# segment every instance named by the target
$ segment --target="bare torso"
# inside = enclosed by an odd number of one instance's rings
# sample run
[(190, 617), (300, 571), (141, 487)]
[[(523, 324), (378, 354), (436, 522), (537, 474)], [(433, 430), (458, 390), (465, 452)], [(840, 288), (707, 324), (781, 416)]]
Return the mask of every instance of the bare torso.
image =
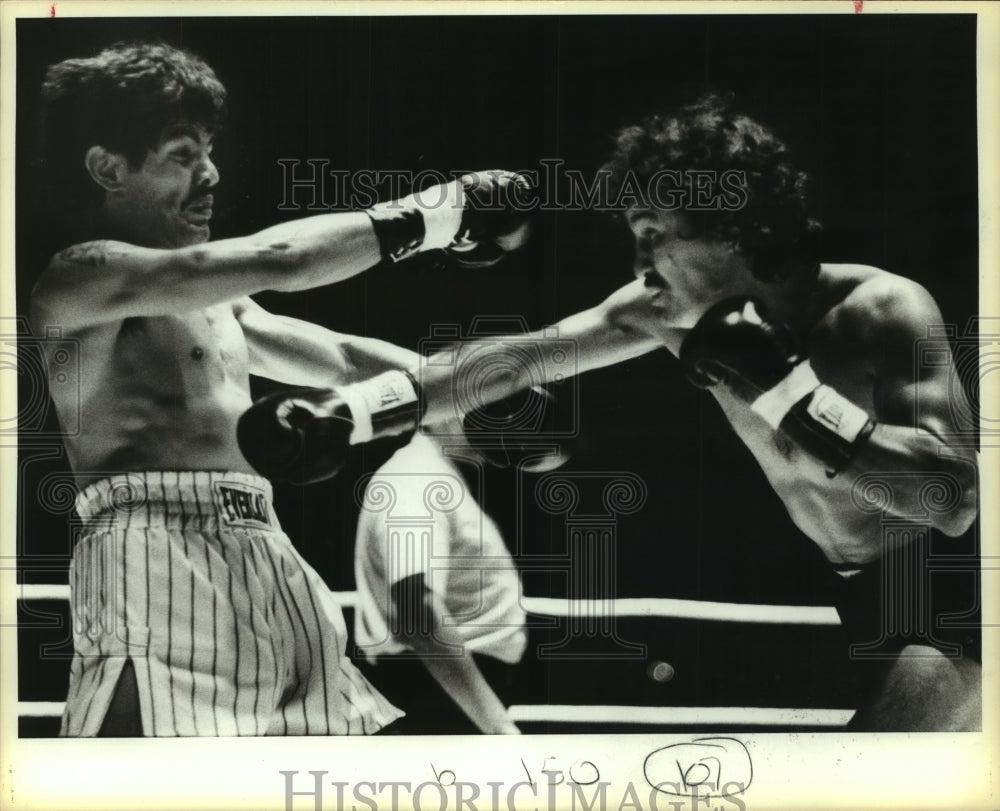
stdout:
[[(250, 404), (247, 344), (231, 304), (221, 304), (204, 309), (171, 316), (132, 318), (82, 331), (73, 337), (80, 341), (80, 403), (56, 396), (55, 405), (64, 425), (72, 422), (63, 418), (67, 409), (79, 408), (79, 435), (65, 437), (67, 452), (81, 487), (115, 472), (147, 470), (229, 470), (253, 472), (237, 446), (235, 425), (239, 416)], [(73, 385), (52, 387), (54, 392), (77, 390)]]
[[(882, 555), (881, 514), (861, 510), (853, 504), (851, 491), (855, 477), (848, 470), (829, 479), (823, 465), (779, 432), (773, 430), (728, 391), (716, 388), (712, 392), (734, 430), (756, 459), (768, 481), (785, 506), (792, 521), (821, 548), (832, 563), (865, 563)], [(822, 355), (811, 355), (818, 377), (857, 405), (872, 413), (871, 394), (849, 379), (852, 370), (827, 370)]]
[[(785, 506), (792, 521), (821, 548), (832, 563), (865, 563), (882, 555), (881, 513), (861, 510), (852, 501), (851, 489), (855, 478), (849, 470), (833, 478), (828, 478), (823, 465), (749, 410), (746, 404), (721, 385), (710, 389), (733, 429), (754, 456), (768, 481)], [(871, 414), (876, 413), (873, 400), (874, 374), (870, 349), (859, 335), (845, 332), (839, 318), (848, 295), (863, 295), (859, 288), (864, 282), (891, 277), (888, 273), (871, 267), (848, 265), (824, 265), (816, 284), (816, 299), (824, 303), (819, 317), (809, 330), (806, 341), (811, 363), (819, 379)], [(660, 333), (669, 350), (677, 355), (685, 331), (661, 328)]]

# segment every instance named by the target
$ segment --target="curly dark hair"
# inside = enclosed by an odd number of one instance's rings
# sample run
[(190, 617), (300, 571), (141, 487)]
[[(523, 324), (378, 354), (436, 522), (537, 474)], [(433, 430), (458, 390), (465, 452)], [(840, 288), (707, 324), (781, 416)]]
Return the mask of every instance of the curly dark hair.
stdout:
[(133, 168), (141, 166), (148, 150), (155, 148), (170, 126), (195, 125), (214, 135), (224, 120), (226, 91), (212, 69), (199, 57), (161, 42), (118, 42), (90, 58), (68, 59), (49, 67), (42, 87), (41, 147), (51, 203), (66, 213), (78, 216), (95, 209), (102, 199), (101, 190), (87, 174), (83, 159), (90, 146), (99, 145), (125, 156)]
[(818, 266), (820, 224), (809, 216), (806, 204), (807, 175), (789, 163), (786, 145), (760, 124), (732, 110), (733, 96), (711, 93), (672, 114), (649, 116), (641, 124), (622, 129), (616, 134), (614, 154), (601, 170), (607, 173), (612, 197), (620, 192), (628, 179), (636, 181), (645, 190), (656, 173), (665, 170), (709, 170), (719, 173), (735, 170), (744, 182), (745, 204), (732, 210), (686, 211), (685, 222), (690, 238), (714, 238), (726, 242), (747, 259), (754, 276), (765, 281), (780, 281), (794, 273), (816, 273)]

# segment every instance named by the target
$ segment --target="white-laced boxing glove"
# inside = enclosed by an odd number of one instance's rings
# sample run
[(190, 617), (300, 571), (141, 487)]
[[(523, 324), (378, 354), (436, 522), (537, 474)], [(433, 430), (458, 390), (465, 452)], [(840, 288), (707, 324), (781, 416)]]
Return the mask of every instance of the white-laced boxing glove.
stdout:
[(712, 306), (686, 336), (679, 354), (689, 380), (697, 386), (705, 388), (722, 383), (742, 399), (774, 429), (782, 431), (805, 450), (824, 463), (830, 477), (846, 468), (869, 439), (876, 424), (867, 412), (818, 379), (796, 337), (788, 327), (769, 319), (763, 303), (753, 299), (740, 297), (723, 300)]

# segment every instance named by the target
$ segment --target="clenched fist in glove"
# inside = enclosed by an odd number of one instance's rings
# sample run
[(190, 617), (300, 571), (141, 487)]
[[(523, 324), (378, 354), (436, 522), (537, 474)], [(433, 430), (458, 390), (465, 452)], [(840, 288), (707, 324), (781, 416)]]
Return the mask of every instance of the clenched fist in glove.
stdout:
[(352, 445), (416, 429), (419, 417), (418, 387), (411, 375), (400, 371), (390, 371), (363, 382), (336, 389), (302, 388), (279, 392), (259, 399), (239, 418), (236, 437), (243, 454), (254, 469), (269, 480), (302, 485), (316, 482), (333, 477), (343, 466)]
[(522, 175), (502, 170), (491, 170), (465, 174), (451, 183), (437, 185), (395, 201), (378, 204), (367, 211), (380, 244), (383, 258), (396, 262), (410, 257), (421, 250), (443, 249), (461, 266), (480, 269), (496, 264), (509, 252), (521, 247), (528, 238), (530, 226), (527, 214), (533, 190), (528, 180)]
[(690, 381), (703, 389), (722, 383), (743, 400), (775, 430), (781, 430), (804, 449), (824, 463), (831, 477), (846, 468), (871, 436), (875, 423), (864, 410), (819, 381), (795, 335), (788, 327), (770, 319), (763, 304), (753, 299), (738, 297), (723, 300), (712, 306), (687, 335), (681, 347), (680, 357)]
[[(332, 477), (342, 468), (352, 445), (416, 430), (422, 413), (420, 387), (411, 374), (401, 371), (390, 371), (361, 382), (336, 389), (304, 388), (285, 391), (262, 397), (240, 416), (237, 427), (237, 440), (246, 459), (257, 472), (270, 480), (301, 485), (313, 483)], [(545, 389), (534, 387), (495, 403), (485, 405), (466, 415), (462, 424), (470, 444), (494, 465), (519, 467), (538, 472), (549, 470), (565, 462), (571, 450), (565, 428), (572, 425), (573, 414)], [(554, 433), (563, 438), (556, 444), (546, 438)]]

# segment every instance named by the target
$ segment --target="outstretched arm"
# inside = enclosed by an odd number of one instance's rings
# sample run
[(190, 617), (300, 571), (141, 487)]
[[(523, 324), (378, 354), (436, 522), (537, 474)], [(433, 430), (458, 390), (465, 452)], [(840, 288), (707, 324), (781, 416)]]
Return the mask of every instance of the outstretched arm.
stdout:
[(369, 217), (360, 212), (323, 215), (286, 223), (251, 236), (217, 241), (173, 250), (149, 248), (113, 241), (98, 241), (73, 246), (54, 256), (33, 290), (32, 300), (37, 323), (59, 325), (69, 332), (133, 317), (159, 316), (199, 309), (265, 290), (289, 291), (342, 281), (376, 264), (380, 258), (379, 245)]
[(250, 357), (250, 373), (290, 385), (323, 387), (344, 385), (362, 380), (391, 369), (408, 369), (418, 363), (419, 357), (415, 352), (379, 339), (338, 333), (307, 321), (270, 313), (250, 298), (245, 298), (234, 304), (234, 312), (246, 338)]
[[(621, 288), (595, 307), (564, 318), (551, 328), (516, 336), (479, 339), (458, 344), (445, 353), (427, 358), (414, 374), (420, 385), (424, 402), (422, 423), (431, 425), (455, 416), (454, 391), (471, 392), (475, 401), (483, 404), (503, 399), (530, 386), (554, 382), (564, 377), (615, 364), (637, 357), (664, 345), (665, 340), (649, 295), (640, 280)], [(523, 363), (525, 344), (538, 349), (531, 356), (541, 361), (540, 366)], [(569, 344), (576, 356), (567, 360), (551, 351), (555, 346), (561, 350)]]
[[(622, 288), (596, 307), (558, 322), (551, 338), (545, 330), (524, 335), (481, 339), (456, 345), (405, 370), (392, 370), (352, 385), (289, 394), (277, 393), (260, 399), (240, 417), (238, 435), (241, 448), (250, 464), (263, 476), (302, 484), (334, 475), (351, 445), (414, 430), (419, 424), (433, 425), (462, 417), (462, 412), (504, 399), (524, 389), (636, 357), (676, 340), (673, 330), (661, 330), (654, 305), (640, 282)], [(522, 359), (526, 343), (535, 362), (526, 365)], [(557, 357), (557, 351), (564, 356), (572, 349), (574, 358)], [(337, 424), (336, 433), (326, 430)]]
[(517, 196), (508, 190), (517, 183), (511, 173), (493, 172), (469, 175), (397, 201), (377, 205), (366, 211), (318, 215), (274, 226), (253, 235), (170, 250), (137, 246), (109, 240), (74, 245), (52, 258), (32, 292), (32, 315), (37, 327), (57, 325), (70, 332), (111, 323), (130, 317), (160, 316), (200, 309), (265, 290), (296, 291), (342, 281), (375, 265), (382, 258), (398, 262), (421, 250), (447, 248), (458, 262), (474, 267), (495, 263), (505, 252), (516, 249), (528, 236), (524, 216), (510, 209)]

